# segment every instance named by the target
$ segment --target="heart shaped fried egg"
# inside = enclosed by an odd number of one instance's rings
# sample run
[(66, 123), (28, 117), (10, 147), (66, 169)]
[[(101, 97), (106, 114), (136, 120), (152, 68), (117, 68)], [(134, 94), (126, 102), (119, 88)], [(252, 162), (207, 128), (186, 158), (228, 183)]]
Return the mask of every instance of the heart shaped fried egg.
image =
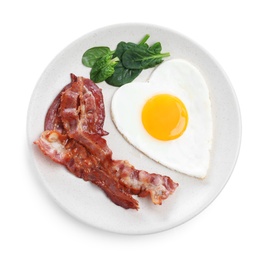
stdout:
[(212, 123), (211, 104), (209, 96), (209, 90), (201, 72), (193, 64), (181, 59), (165, 61), (154, 70), (148, 82), (135, 82), (124, 85), (116, 91), (113, 97), (111, 105), (111, 111), (113, 120), (117, 128), (127, 141), (143, 153), (157, 162), (173, 170), (198, 178), (204, 178), (207, 174), (210, 158), (210, 153), (212, 142)]

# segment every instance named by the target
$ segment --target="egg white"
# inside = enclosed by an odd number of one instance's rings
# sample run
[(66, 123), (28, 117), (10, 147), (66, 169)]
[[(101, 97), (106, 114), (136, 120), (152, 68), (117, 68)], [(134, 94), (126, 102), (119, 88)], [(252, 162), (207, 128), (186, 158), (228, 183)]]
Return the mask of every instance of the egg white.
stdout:
[[(211, 104), (207, 85), (202, 75), (198, 69), (187, 61), (180, 59), (176, 59), (164, 62), (154, 70), (148, 82), (135, 82), (124, 85), (116, 91), (112, 99), (111, 108), (112, 118), (117, 128), (127, 141), (142, 152), (154, 160), (171, 169), (198, 178), (204, 178), (207, 174), (210, 158), (210, 151), (212, 143), (212, 125)], [(141, 115), (142, 109), (147, 100), (155, 95), (164, 93), (170, 94), (179, 98), (185, 105), (188, 112), (189, 120), (187, 127), (183, 135), (174, 140), (166, 141), (160, 141), (149, 135), (142, 124)]]

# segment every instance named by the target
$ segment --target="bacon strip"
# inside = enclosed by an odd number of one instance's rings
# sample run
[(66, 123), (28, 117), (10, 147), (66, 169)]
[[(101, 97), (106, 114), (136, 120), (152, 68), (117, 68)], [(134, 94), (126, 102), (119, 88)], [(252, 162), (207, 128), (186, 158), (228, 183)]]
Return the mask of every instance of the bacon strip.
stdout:
[(54, 130), (52, 131), (45, 131), (40, 138), (35, 142), (43, 152), (55, 161), (64, 165), (75, 175), (87, 181), (91, 181), (104, 190), (108, 197), (116, 204), (125, 208), (129, 208), (138, 209), (138, 202), (131, 197), (131, 193), (141, 197), (150, 196), (154, 204), (161, 204), (179, 185), (172, 181), (169, 177), (136, 169), (128, 161), (122, 160), (113, 160), (112, 156), (112, 152), (108, 146), (106, 141), (102, 136), (108, 134), (103, 128), (105, 116), (103, 97), (101, 91), (91, 80), (71, 74), (72, 82), (63, 89), (55, 99), (48, 111), (45, 122), (45, 130)]
[(173, 181), (170, 177), (154, 173), (149, 173), (143, 170), (138, 170), (127, 161), (119, 160), (113, 160), (111, 166), (116, 172), (116, 174), (120, 182), (125, 186), (129, 188), (132, 193), (137, 195), (140, 197), (145, 197), (150, 194), (153, 203), (156, 204), (161, 205), (163, 200), (167, 199), (175, 190), (179, 185)]
[[(94, 133), (98, 134), (102, 136), (109, 133), (103, 130), (103, 126), (105, 118), (105, 113), (104, 106), (103, 97), (101, 89), (90, 80), (82, 77), (77, 77), (73, 74), (71, 74), (71, 83), (65, 86), (56, 97), (47, 112), (44, 125), (44, 130), (56, 130), (61, 133), (66, 132), (63, 123), (60, 113), (60, 104), (63, 110), (65, 106), (67, 107), (66, 112), (70, 114), (70, 124), (74, 123), (75, 119), (77, 123), (79, 116), (80, 118), (80, 125), (82, 129), (90, 133)], [(61, 98), (64, 93), (66, 102), (67, 103), (62, 102)], [(73, 117), (78, 116), (78, 119)], [(79, 107), (76, 105), (80, 103)], [(84, 116), (80, 116), (81, 113)]]
[(139, 209), (138, 202), (127, 192), (130, 191), (119, 183), (117, 178), (113, 178), (103, 167), (100, 160), (94, 156), (82, 145), (73, 139), (69, 138), (67, 135), (63, 135), (56, 131), (47, 130), (43, 132), (40, 138), (35, 142), (44, 154), (48, 156), (54, 161), (63, 165), (72, 173), (77, 177), (86, 181), (90, 181), (102, 189), (106, 194), (115, 204), (127, 209), (129, 208), (134, 209)]
[(174, 191), (178, 186), (178, 184), (174, 182), (169, 177), (154, 173), (149, 173), (145, 171), (137, 169), (126, 160), (113, 160), (111, 151), (107, 145), (106, 140), (99, 136), (95, 135), (90, 135), (84, 132), (76, 132), (76, 134), (72, 136), (75, 140), (84, 145), (88, 150), (92, 154), (100, 159), (105, 170), (111, 174), (111, 176), (116, 176), (121, 184), (130, 190), (130, 193), (141, 197), (145, 197), (150, 194), (153, 203), (161, 205), (163, 200), (168, 198)]

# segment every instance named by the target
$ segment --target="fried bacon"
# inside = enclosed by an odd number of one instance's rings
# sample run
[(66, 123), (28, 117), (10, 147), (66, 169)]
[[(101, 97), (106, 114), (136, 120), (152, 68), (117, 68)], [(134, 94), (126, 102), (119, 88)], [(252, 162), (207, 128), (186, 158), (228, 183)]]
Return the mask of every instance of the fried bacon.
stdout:
[(128, 189), (123, 186), (119, 183), (117, 178), (111, 175), (103, 168), (102, 163), (97, 157), (92, 155), (85, 147), (73, 139), (54, 130), (48, 130), (43, 132), (40, 138), (35, 142), (45, 155), (49, 156), (52, 160), (65, 166), (72, 173), (77, 177), (93, 183), (102, 189), (106, 194), (115, 204), (127, 209), (129, 208), (134, 209), (138, 209), (138, 203), (131, 195)]
[(136, 195), (143, 197), (150, 196), (154, 204), (162, 204), (162, 201), (175, 191), (178, 185), (169, 177), (154, 173), (149, 173), (142, 170), (138, 170), (127, 161), (123, 160), (113, 160), (112, 156), (112, 152), (103, 136), (109, 134), (103, 128), (105, 116), (104, 106), (102, 92), (91, 80), (71, 74), (71, 83), (66, 86), (57, 96), (48, 111), (45, 121), (45, 130), (39, 139), (35, 142), (45, 155), (49, 156), (53, 160), (58, 163), (65, 165), (68, 170), (76, 176), (85, 180), (90, 181), (100, 187), (115, 204), (124, 208), (139, 209), (138, 202), (130, 195)]
[(104, 104), (101, 89), (96, 86), (91, 80), (81, 77), (76, 77), (72, 76), (73, 80), (72, 87), (62, 92), (61, 99), (60, 108), (62, 121), (66, 130), (70, 135), (74, 134), (78, 131), (82, 131), (86, 132), (90, 134), (97, 134), (101, 136), (109, 134), (103, 130), (103, 127), (105, 116)]
[(131, 193), (139, 196), (140, 197), (145, 197), (150, 194), (153, 203), (156, 204), (161, 205), (163, 200), (167, 199), (174, 191), (177, 188), (178, 184), (173, 181), (170, 177), (154, 173), (149, 173), (143, 170), (138, 170), (127, 161), (119, 160), (113, 160), (111, 166), (115, 171), (120, 183), (129, 188)]
[[(77, 123), (79, 123), (82, 130), (86, 131), (92, 134), (94, 133), (98, 134), (102, 136), (109, 133), (103, 130), (103, 126), (105, 118), (105, 113), (104, 106), (103, 97), (101, 89), (90, 80), (82, 77), (77, 77), (73, 74), (71, 74), (71, 83), (65, 86), (56, 97), (47, 112), (45, 119), (44, 130), (56, 130), (62, 133), (67, 131), (64, 129), (67, 128), (69, 132), (73, 130), (68, 127), (68, 124), (71, 128), (74, 123), (77, 127)], [(60, 108), (64, 114), (65, 112), (67, 120), (64, 123), (60, 114)], [(65, 102), (62, 102), (62, 96), (64, 95)], [(67, 126), (64, 128), (63, 123)]]

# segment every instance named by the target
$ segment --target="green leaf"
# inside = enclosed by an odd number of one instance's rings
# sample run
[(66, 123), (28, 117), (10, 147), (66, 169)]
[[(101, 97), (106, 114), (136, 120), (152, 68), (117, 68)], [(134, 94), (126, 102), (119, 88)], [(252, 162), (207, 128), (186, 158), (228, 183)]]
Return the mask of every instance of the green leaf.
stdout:
[(107, 47), (102, 46), (98, 47), (94, 47), (89, 49), (83, 54), (82, 59), (82, 63), (86, 66), (92, 68), (97, 60), (104, 56), (105, 56), (111, 53), (111, 50)]
[(98, 59), (94, 64), (91, 71), (90, 72), (90, 77), (96, 84), (105, 80), (109, 77), (114, 73), (114, 68), (117, 64), (119, 60), (117, 57), (113, 59), (111, 54), (109, 54)]
[(128, 69), (123, 66), (121, 62), (120, 62), (115, 66), (114, 70), (115, 69), (114, 73), (108, 78), (106, 80), (107, 83), (113, 86), (118, 87), (131, 82), (140, 74), (142, 70), (134, 70)]
[(156, 42), (156, 43), (152, 45), (149, 49), (149, 51), (155, 53), (156, 54), (160, 54), (162, 49), (161, 44), (160, 42)]
[(130, 42), (125, 42), (121, 41), (120, 44), (119, 42), (113, 56), (116, 57), (118, 57), (121, 61), (122, 56), (124, 52), (133, 48), (137, 45), (137, 44)]
[(167, 57), (171, 55), (169, 53), (165, 53), (161, 54), (162, 53), (156, 53), (156, 52), (159, 48), (157, 44), (155, 47), (146, 49), (141, 47), (142, 46), (137, 46), (133, 49), (125, 51), (123, 55), (122, 56), (122, 62), (123, 66), (129, 69), (146, 69), (154, 67), (162, 62), (164, 57)]

